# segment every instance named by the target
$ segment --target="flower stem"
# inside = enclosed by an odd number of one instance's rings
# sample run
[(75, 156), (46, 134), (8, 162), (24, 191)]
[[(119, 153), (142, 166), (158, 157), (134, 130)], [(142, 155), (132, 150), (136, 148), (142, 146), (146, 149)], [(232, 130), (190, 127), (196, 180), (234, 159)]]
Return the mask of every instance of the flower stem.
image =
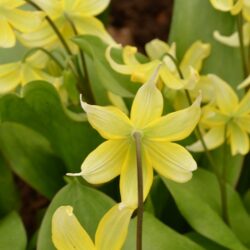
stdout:
[(238, 35), (240, 46), (240, 50), (242, 62), (243, 67), (244, 77), (245, 79), (249, 74), (249, 63), (246, 56), (244, 44), (243, 24), (243, 20), (242, 15), (240, 12), (237, 17), (237, 23)]
[[(227, 204), (226, 183), (226, 179), (225, 181), (226, 175), (226, 164), (224, 159), (223, 162), (223, 173), (221, 174), (218, 170), (211, 154), (207, 146), (200, 129), (199, 125), (196, 126), (195, 132), (196, 138), (201, 141), (201, 143), (204, 149), (205, 154), (217, 179), (219, 185), (220, 191), (221, 200), (222, 216), (226, 224), (227, 223), (228, 225), (228, 214)], [(181, 79), (184, 79), (184, 76), (179, 66), (178, 62), (171, 54), (167, 53), (166, 54), (174, 63)], [(189, 91), (185, 89), (185, 92), (189, 105), (192, 105), (192, 100)], [(224, 139), (226, 145), (226, 130), (225, 132)], [(224, 158), (226, 158), (226, 154), (224, 151)]]
[[(60, 41), (65, 49), (69, 56), (73, 56), (73, 54), (70, 49), (67, 43), (62, 35), (51, 18), (47, 15), (46, 14), (45, 18), (51, 27), (58, 37)], [(25, 0), (25, 1), (36, 9), (43, 12), (45, 11), (38, 5), (31, 0)]]
[[(93, 93), (90, 85), (90, 81), (88, 71), (86, 62), (85, 57), (81, 48), (79, 48), (80, 58), (82, 64), (83, 72), (84, 70), (84, 75), (86, 82), (85, 87), (84, 85), (85, 94), (85, 98), (89, 104), (95, 104), (95, 101)], [(79, 35), (75, 25), (68, 15), (65, 12), (65, 17), (69, 23), (72, 28), (73, 31), (76, 36)], [(79, 74), (82, 75), (80, 70)]]
[(58, 65), (61, 70), (65, 69), (64, 68), (64, 65), (51, 53), (47, 50), (41, 47), (35, 47), (37, 48), (33, 48), (27, 51), (27, 52), (24, 56), (22, 61), (24, 61), (31, 55), (37, 51), (41, 51), (47, 55), (49, 57)]
[(143, 174), (142, 167), (141, 148), (141, 137), (140, 133), (136, 132), (133, 135), (133, 136), (135, 140), (136, 150), (137, 170), (137, 182), (138, 196), (138, 200), (137, 219), (137, 226), (136, 245), (136, 250), (142, 250), (142, 234), (143, 214)]

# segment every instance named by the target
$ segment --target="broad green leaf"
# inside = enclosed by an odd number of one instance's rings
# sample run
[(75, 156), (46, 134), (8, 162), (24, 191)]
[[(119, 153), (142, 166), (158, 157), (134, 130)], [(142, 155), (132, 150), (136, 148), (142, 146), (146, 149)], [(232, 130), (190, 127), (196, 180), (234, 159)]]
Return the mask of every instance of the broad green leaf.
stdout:
[[(66, 171), (63, 164), (54, 154), (48, 141), (40, 134), (20, 124), (6, 122), (0, 125), (0, 142), (2, 154), (15, 173), (46, 197), (50, 198), (64, 185), (63, 176)], [(7, 192), (10, 195), (11, 190)]]
[[(129, 80), (129, 76), (122, 75), (114, 71), (109, 65), (105, 57), (105, 51), (108, 46), (97, 37), (88, 35), (83, 36), (79, 36), (73, 39), (73, 40), (88, 56), (92, 58), (97, 75), (99, 79), (100, 84), (102, 84), (106, 90), (108, 90), (114, 93), (123, 97), (133, 97), (134, 94), (139, 86), (133, 83)], [(113, 53), (114, 59), (118, 59), (119, 55), (117, 53)]]
[(0, 118), (1, 122), (12, 122), (21, 124), (34, 130), (46, 137), (55, 153), (63, 160), (69, 172), (79, 172), (81, 163), (88, 153), (92, 150), (101, 142), (101, 138), (93, 128), (87, 123), (89, 122), (73, 120), (69, 114), (62, 105), (57, 92), (51, 84), (41, 81), (36, 81), (31, 83), (30, 83), (24, 87), (22, 97), (12, 94), (6, 95), (0, 98)]
[(247, 210), (250, 215), (250, 189), (248, 189), (248, 190), (244, 196), (244, 203)]
[(0, 221), (0, 249), (7, 250), (26, 250), (27, 240), (25, 229), (23, 225), (22, 221), (18, 214), (15, 212), (11, 212), (5, 217), (1, 220)]
[[(174, 0), (174, 8), (169, 41), (177, 43), (177, 55), (180, 60), (185, 53), (185, 52), (194, 41), (199, 40), (210, 43), (212, 47), (211, 54), (206, 60), (202, 72), (203, 74), (211, 73), (216, 74), (226, 81), (235, 88), (243, 79), (243, 69), (240, 51), (238, 48), (231, 48), (216, 41), (213, 37), (213, 31), (218, 30), (225, 35), (230, 35), (235, 31), (236, 23), (236, 18), (229, 13), (224, 13), (213, 8), (209, 0), (204, 1), (198, 0), (187, 1), (185, 0)], [(241, 156), (232, 157), (228, 154), (228, 165), (227, 178), (233, 186), (235, 185), (241, 172), (242, 167), (243, 157)], [(215, 153), (220, 156), (221, 152), (216, 153), (217, 149)]]
[(20, 202), (20, 198), (19, 196), (16, 188), (11, 170), (7, 164), (7, 163), (3, 158), (2, 153), (0, 153), (0, 217), (1, 217), (12, 210), (17, 208), (18, 207)]
[[(200, 234), (227, 248), (240, 250), (241, 249), (247, 249), (239, 239), (242, 239), (235, 225), (231, 230), (223, 221), (220, 212), (219, 188), (214, 175), (204, 170), (200, 169), (195, 172), (193, 178), (187, 183), (183, 184), (179, 184), (169, 180), (163, 179), (174, 198), (181, 213), (191, 226)], [(227, 192), (229, 193), (228, 198), (229, 199), (228, 203), (237, 202), (237, 211), (230, 204), (229, 207), (230, 211), (229, 214), (229, 220), (234, 222), (234, 224), (238, 223), (240, 217), (245, 217), (244, 208), (237, 198), (231, 201), (231, 197), (234, 197), (238, 194), (228, 186)], [(241, 213), (241, 216), (235, 217), (235, 213)], [(245, 227), (246, 231), (247, 227)]]
[[(178, 233), (172, 229), (162, 223), (153, 216), (145, 212), (143, 222), (143, 250), (163, 250), (167, 249), (176, 250), (206, 250), (188, 238)], [(123, 250), (136, 250), (136, 219), (133, 219), (129, 227), (129, 231), (127, 239), (123, 248)]]
[(89, 187), (84, 186), (76, 182), (74, 182), (61, 189), (52, 201), (46, 213), (44, 218), (39, 232), (38, 239), (37, 250), (56, 250), (51, 240), (51, 220), (54, 213), (56, 209), (60, 206), (65, 205), (69, 205), (73, 206), (75, 214), (81, 224), (88, 233), (94, 239), (95, 232), (98, 224), (102, 216), (111, 208), (114, 203), (111, 199), (102, 193), (93, 189)]

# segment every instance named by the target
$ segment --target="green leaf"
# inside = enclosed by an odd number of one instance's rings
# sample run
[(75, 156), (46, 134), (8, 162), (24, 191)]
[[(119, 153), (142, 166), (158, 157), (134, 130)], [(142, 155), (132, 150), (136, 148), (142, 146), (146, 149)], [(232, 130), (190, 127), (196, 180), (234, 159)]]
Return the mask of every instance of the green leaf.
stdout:
[(1, 152), (0, 157), (0, 207), (0, 217), (1, 217), (12, 210), (17, 208), (19, 206), (20, 202), (20, 198), (17, 191), (14, 181), (11, 171), (11, 170), (7, 164), (4, 160)]
[(54, 154), (48, 141), (38, 133), (20, 124), (6, 122), (0, 125), (0, 142), (2, 153), (4, 157), (12, 169), (17, 174), (39, 192), (48, 198), (52, 198), (53, 196), (64, 184), (63, 177), (66, 171), (62, 163)]
[[(195, 172), (193, 178), (187, 183), (183, 184), (179, 184), (169, 180), (163, 179), (174, 198), (180, 211), (184, 217), (195, 230), (200, 234), (227, 248), (240, 250), (241, 249), (246, 249), (239, 239), (240, 238), (235, 227), (233, 228), (234, 232), (224, 223), (221, 217), (220, 212), (219, 188), (215, 176), (207, 171), (200, 169)], [(238, 219), (234, 217), (235, 213), (241, 212), (243, 208), (238, 204), (241, 210), (233, 210), (229, 212), (230, 217), (229, 218), (230, 222)], [(230, 187), (226, 190), (231, 193), (227, 197), (235, 196), (234, 191)], [(230, 209), (232, 209), (230, 205)]]
[[(204, 248), (200, 246), (188, 238), (178, 233), (167, 226), (163, 224), (153, 216), (145, 212), (143, 222), (143, 250), (164, 250), (168, 249), (175, 250), (204, 250)], [(123, 248), (123, 250), (132, 250), (136, 249), (136, 219), (133, 219), (129, 227), (129, 231), (127, 239)]]
[(26, 233), (21, 219), (17, 213), (16, 212), (12, 212), (9, 214), (1, 220), (0, 221), (0, 248), (4, 250), (26, 250), (27, 240)]
[(93, 239), (95, 234), (96, 229), (99, 222), (102, 217), (114, 203), (111, 199), (102, 193), (91, 188), (82, 185), (76, 182), (74, 182), (61, 189), (55, 197), (51, 203), (42, 222), (38, 237), (38, 241), (37, 250), (56, 250), (51, 240), (51, 220), (54, 213), (56, 209), (60, 206), (65, 205), (69, 205), (73, 206), (75, 214), (81, 224), (88, 233)]
[(228, 13), (221, 12), (214, 9), (208, 0), (204, 1), (196, 0), (189, 1), (183, 0), (175, 0), (174, 5), (174, 9), (170, 35), (170, 42), (177, 42), (177, 49), (178, 57), (181, 58), (187, 49), (194, 41), (199, 40), (210, 43), (212, 46), (211, 56), (205, 61), (203, 73), (215, 73), (234, 86), (240, 83), (243, 77), (243, 72), (239, 48), (231, 48), (217, 42), (213, 37), (214, 30), (218, 30), (225, 35), (229, 35), (233, 33), (235, 29), (235, 18)]
[[(114, 71), (109, 65), (105, 57), (105, 52), (107, 45), (99, 38), (94, 36), (88, 35), (80, 36), (73, 39), (73, 40), (88, 56), (92, 58), (94, 65), (95, 70), (101, 84), (105, 89), (123, 97), (133, 97), (134, 93), (135, 93), (139, 86), (138, 86), (130, 81), (129, 76), (122, 75)], [(119, 58), (119, 51), (116, 51), (112, 54), (115, 60)]]
[(50, 84), (42, 81), (35, 81), (25, 86), (23, 90), (23, 95), (22, 97), (12, 94), (6, 95), (0, 98), (0, 122), (12, 122), (21, 124), (34, 130), (46, 137), (55, 153), (63, 160), (69, 172), (79, 172), (82, 161), (101, 141), (100, 137), (94, 129), (86, 122), (75, 120), (74, 121), (62, 105), (58, 94), (54, 87)]

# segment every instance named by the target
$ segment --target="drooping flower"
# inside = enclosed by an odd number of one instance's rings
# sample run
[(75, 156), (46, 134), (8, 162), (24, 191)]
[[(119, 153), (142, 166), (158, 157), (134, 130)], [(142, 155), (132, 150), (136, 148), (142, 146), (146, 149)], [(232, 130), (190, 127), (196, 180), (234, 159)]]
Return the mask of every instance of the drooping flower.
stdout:
[(81, 173), (72, 175), (80, 175), (89, 182), (95, 184), (107, 182), (120, 174), (120, 189), (122, 201), (132, 206), (137, 206), (137, 178), (136, 155), (136, 149), (134, 137), (135, 133), (139, 134), (141, 138), (141, 144), (143, 172), (143, 180), (144, 200), (150, 189), (153, 178), (153, 167), (160, 175), (178, 182), (186, 182), (192, 177), (192, 173), (197, 167), (196, 163), (189, 152), (184, 147), (172, 142), (181, 140), (189, 136), (198, 122), (200, 117), (200, 97), (188, 108), (162, 116), (163, 108), (163, 97), (160, 91), (155, 85), (157, 72), (155, 72), (154, 76), (145, 84), (141, 86), (136, 95), (132, 105), (131, 113), (129, 118), (119, 109), (115, 107), (104, 107), (82, 103), (83, 108), (87, 114), (88, 120), (93, 127), (99, 132), (101, 136), (107, 140), (86, 157), (81, 167)]
[(4, 94), (13, 90), (19, 85), (23, 86), (27, 84), (28, 82), (36, 80), (44, 80), (54, 84), (56, 88), (60, 83), (62, 79), (59, 77), (55, 77), (50, 75), (43, 70), (46, 62), (47, 61), (44, 56), (42, 56), (39, 52), (29, 57), (25, 61), (21, 61), (0, 65), (0, 94)]
[[(216, 148), (223, 144), (225, 141), (229, 143), (231, 147), (231, 151), (232, 155), (241, 154), (243, 155), (249, 153), (249, 143), (250, 123), (250, 91), (239, 101), (238, 97), (233, 90), (228, 84), (218, 77), (214, 75), (208, 75), (215, 88), (215, 95), (216, 101), (215, 105), (209, 105), (204, 108), (202, 116), (200, 123), (204, 126), (207, 132), (203, 136), (203, 137), (208, 149), (211, 150)], [(195, 152), (199, 152), (204, 151), (201, 141), (198, 141), (188, 147), (188, 149)]]
[(165, 85), (171, 89), (179, 90), (180, 89), (192, 89), (198, 80), (198, 73), (201, 68), (203, 60), (210, 54), (210, 45), (197, 41), (190, 46), (183, 58), (181, 62), (180, 67), (183, 73), (184, 79), (181, 78), (175, 64), (174, 65), (173, 61), (167, 54), (171, 55), (174, 59), (176, 58), (175, 43), (170, 46), (166, 43), (158, 39), (154, 39), (146, 45), (145, 49), (149, 57), (150, 61), (146, 63), (141, 63), (136, 57), (137, 48), (126, 45), (123, 49), (123, 59), (125, 65), (119, 64), (112, 59), (111, 52), (112, 46), (109, 46), (106, 51), (106, 57), (111, 67), (116, 71), (123, 74), (131, 75), (131, 81), (145, 83), (150, 77), (159, 63), (162, 63), (162, 67), (159, 71), (160, 81), (162, 81)]
[(25, 4), (25, 2), (21, 0), (0, 0), (0, 28), (1, 26), (0, 33), (0, 47), (9, 48), (14, 46), (16, 42), (16, 35), (15, 31), (25, 32), (30, 32), (34, 30), (41, 24), (43, 15), (41, 12), (33, 11), (26, 11), (18, 8)]
[(99, 223), (96, 233), (95, 238), (95, 244), (75, 216), (73, 212), (73, 208), (70, 206), (62, 206), (57, 209), (54, 214), (52, 220), (52, 240), (57, 250), (116, 250), (121, 249), (123, 245), (126, 238), (129, 222), (134, 209), (125, 205), (122, 203), (120, 203), (111, 208), (104, 216)]
[[(95, 16), (101, 13), (109, 4), (110, 0), (42, 0), (35, 0), (34, 2), (44, 10), (47, 15), (51, 18), (55, 25), (66, 40), (70, 39), (75, 36), (74, 31), (70, 22), (73, 23), (78, 33), (83, 34), (90, 34), (98, 36), (109, 44), (114, 42), (110, 35), (106, 31), (102, 22), (98, 20)], [(20, 39), (25, 46), (30, 47), (58, 47), (60, 43), (57, 36), (54, 31), (48, 23), (46, 19), (36, 31), (28, 34), (23, 34)]]

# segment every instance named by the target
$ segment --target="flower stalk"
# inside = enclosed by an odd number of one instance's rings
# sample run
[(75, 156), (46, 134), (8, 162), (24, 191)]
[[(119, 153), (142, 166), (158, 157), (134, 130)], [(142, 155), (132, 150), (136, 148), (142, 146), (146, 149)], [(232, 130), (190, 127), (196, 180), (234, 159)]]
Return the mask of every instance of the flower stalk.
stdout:
[(142, 250), (142, 235), (143, 215), (143, 174), (142, 167), (141, 148), (141, 134), (137, 132), (136, 131), (133, 135), (134, 139), (135, 139), (136, 151), (137, 173), (137, 180), (138, 200), (137, 219), (137, 226), (136, 245), (136, 249), (138, 250)]

